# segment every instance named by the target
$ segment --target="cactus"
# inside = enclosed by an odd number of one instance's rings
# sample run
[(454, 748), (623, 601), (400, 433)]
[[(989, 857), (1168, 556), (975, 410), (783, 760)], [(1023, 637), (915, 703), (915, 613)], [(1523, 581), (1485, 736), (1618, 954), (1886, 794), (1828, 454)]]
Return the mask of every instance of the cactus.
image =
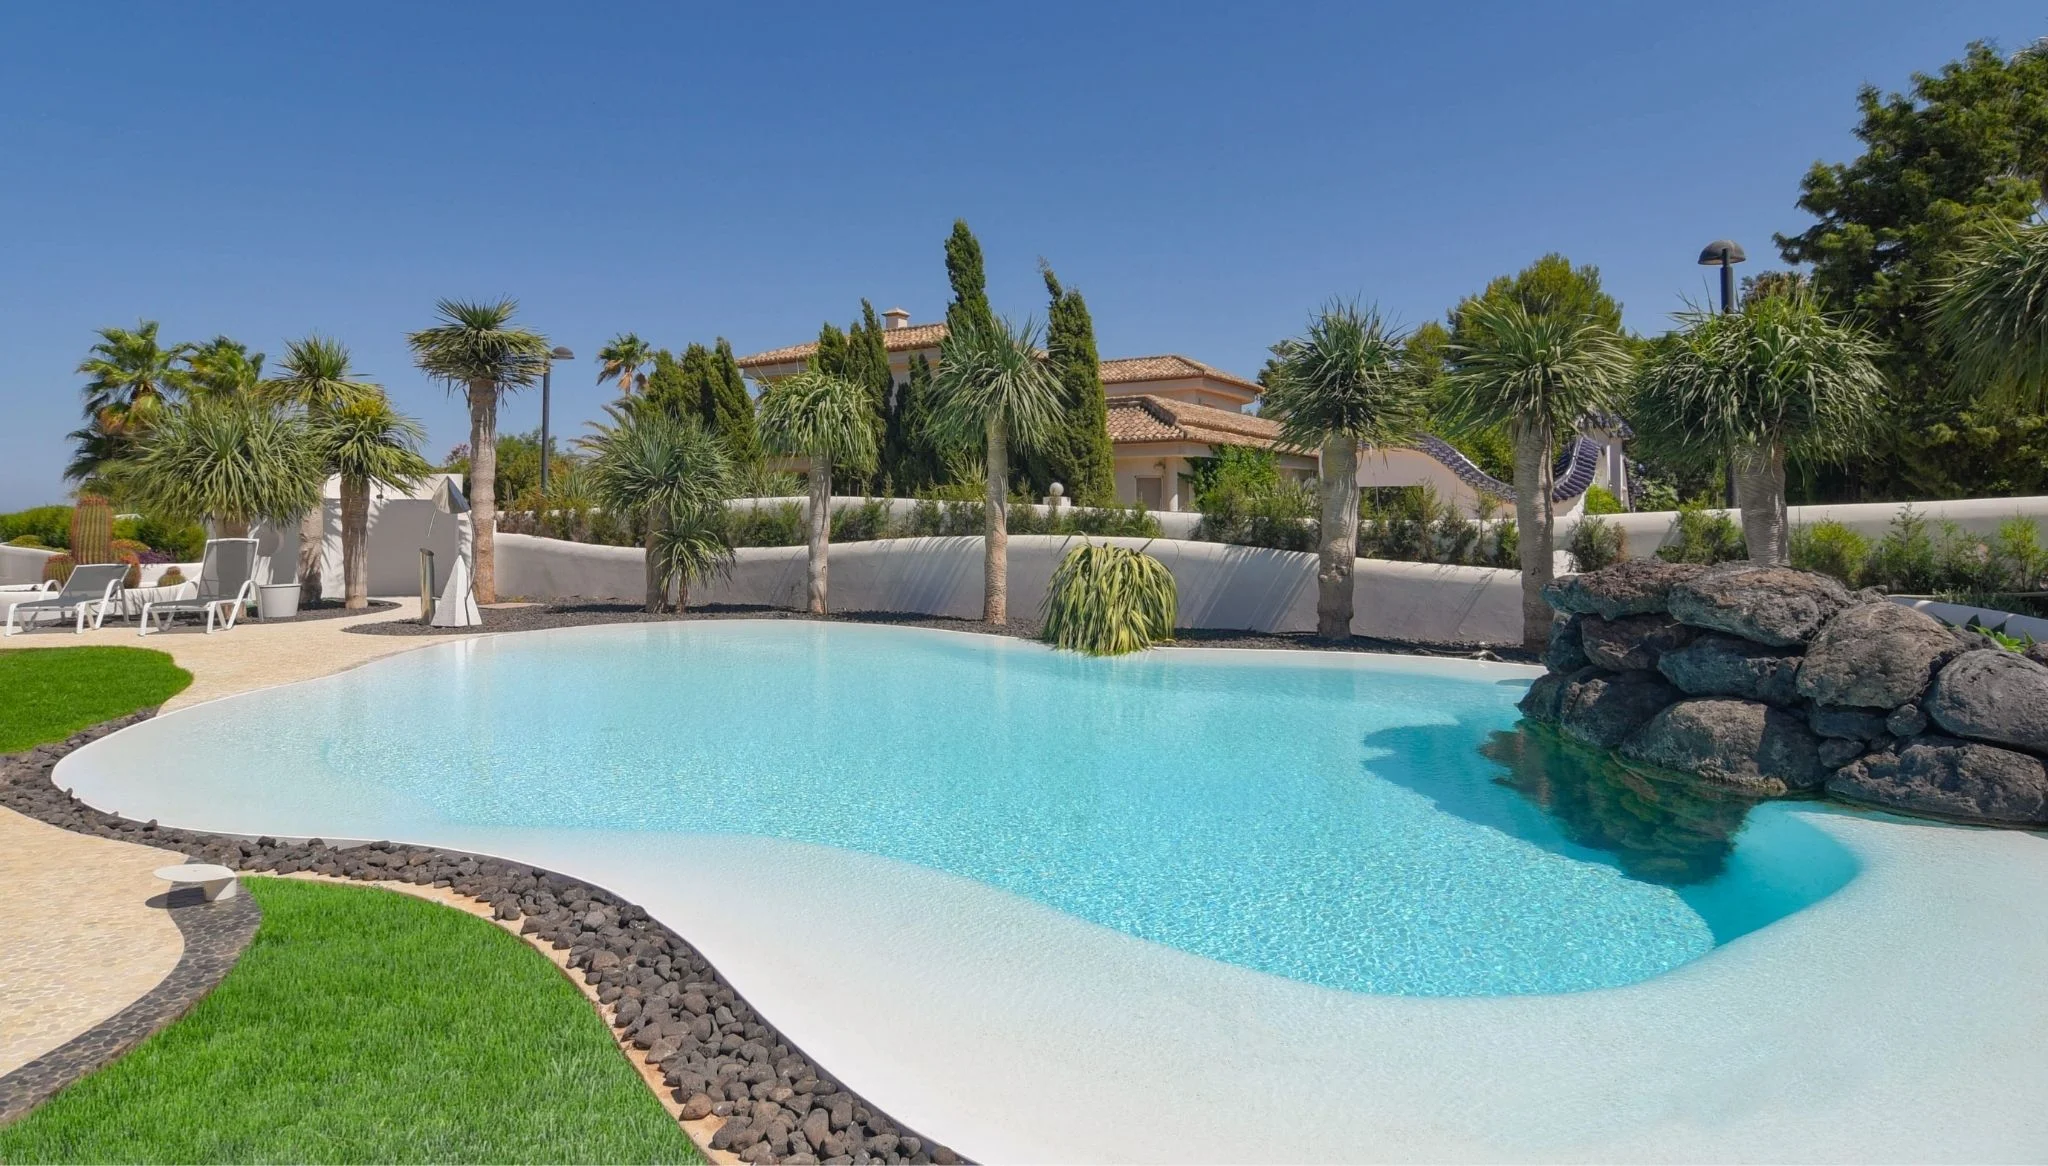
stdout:
[(109, 563), (115, 561), (112, 545), (113, 513), (107, 498), (94, 495), (81, 495), (72, 513), (69, 536), (71, 557), (74, 563), (83, 564)]

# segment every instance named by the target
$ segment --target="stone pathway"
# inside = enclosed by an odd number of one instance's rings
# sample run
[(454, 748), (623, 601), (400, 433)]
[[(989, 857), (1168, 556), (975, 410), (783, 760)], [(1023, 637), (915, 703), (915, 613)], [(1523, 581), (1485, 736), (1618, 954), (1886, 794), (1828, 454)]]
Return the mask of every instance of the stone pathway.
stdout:
[(156, 986), (179, 962), (185, 943), (160, 898), (170, 888), (150, 872), (185, 860), (178, 852), (77, 834), (0, 809), (0, 884), (10, 899), (10, 909), (0, 913), (0, 1076), (5, 1076), (121, 1011)]

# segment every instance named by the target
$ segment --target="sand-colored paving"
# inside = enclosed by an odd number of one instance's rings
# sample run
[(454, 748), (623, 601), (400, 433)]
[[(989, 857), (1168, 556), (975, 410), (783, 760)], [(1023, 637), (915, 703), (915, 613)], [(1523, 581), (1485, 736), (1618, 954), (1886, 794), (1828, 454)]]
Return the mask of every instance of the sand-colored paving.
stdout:
[(41, 1056), (122, 1010), (157, 984), (175, 967), (183, 951), (182, 935), (166, 910), (149, 904), (169, 888), (150, 872), (185, 859), (176, 852), (78, 834), (0, 809), (0, 881), (14, 906), (0, 915), (0, 1077)]
[(400, 607), (355, 617), (264, 624), (256, 619), (239, 622), (233, 629), (207, 634), (188, 618), (168, 632), (140, 636), (133, 624), (113, 624), (77, 635), (68, 624), (58, 629), (49, 626), (0, 640), (0, 649), (72, 647), (93, 644), (151, 648), (169, 653), (178, 664), (193, 674), (194, 682), (165, 705), (170, 710), (245, 691), (304, 680), (340, 671), (380, 657), (442, 641), (440, 637), (420, 637), (348, 634), (343, 629), (353, 624), (418, 617), (418, 599), (400, 601)]
[[(185, 859), (176, 852), (76, 834), (0, 808), (0, 880), (14, 908), (0, 914), (0, 1076), (28, 1063), (104, 1021), (149, 991), (176, 966), (184, 943), (160, 896), (169, 888), (150, 872)], [(374, 620), (417, 617), (417, 600), (368, 616), (266, 625), (252, 620), (209, 636), (188, 624), (166, 633), (140, 637), (133, 625), (110, 625), (97, 631), (40, 630), (0, 639), (0, 650), (51, 648), (96, 644), (144, 647), (165, 651), (194, 676), (193, 684), (165, 705), (172, 709), (254, 689), (313, 678), (438, 641), (438, 637), (400, 637), (347, 634), (346, 625)]]

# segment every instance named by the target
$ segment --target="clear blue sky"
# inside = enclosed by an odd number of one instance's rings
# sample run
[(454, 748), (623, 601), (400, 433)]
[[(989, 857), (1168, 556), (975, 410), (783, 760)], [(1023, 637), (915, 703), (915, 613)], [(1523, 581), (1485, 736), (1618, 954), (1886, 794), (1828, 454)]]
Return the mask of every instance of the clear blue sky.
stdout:
[[(1853, 155), (1854, 92), (1865, 81), (1896, 89), (1984, 37), (2013, 48), (2048, 32), (2039, 0), (1780, 2), (1764, 4), (1112, 5), (601, 5), (478, 4), (218, 5), (6, 4), (0, 21), (0, 510), (61, 499), (65, 433), (79, 423), (77, 366), (98, 327), (155, 318), (177, 340), (227, 333), (269, 353), (313, 329), (344, 339), (364, 371), (430, 427), (433, 457), (466, 437), (462, 408), (410, 367), (402, 334), (429, 322), (436, 298), (517, 296), (525, 319), (582, 358), (557, 383), (557, 432), (575, 434), (603, 401), (589, 356), (614, 332), (630, 329), (665, 347), (726, 335), (742, 353), (811, 337), (822, 319), (851, 320), (862, 296), (934, 320), (947, 298), (940, 243), (958, 215), (983, 239), (997, 309), (1043, 317), (1038, 257), (1087, 294), (1105, 356), (1179, 352), (1246, 374), (1328, 296), (1362, 296), (1411, 325), (1550, 249), (1599, 266), (1636, 330), (1660, 329), (1683, 298), (1709, 294), (1697, 249), (1720, 235), (1747, 245), (1755, 271), (1775, 260), (1770, 232), (1800, 230), (1796, 183), (1811, 162)], [(507, 404), (506, 429), (537, 425), (537, 391)]]

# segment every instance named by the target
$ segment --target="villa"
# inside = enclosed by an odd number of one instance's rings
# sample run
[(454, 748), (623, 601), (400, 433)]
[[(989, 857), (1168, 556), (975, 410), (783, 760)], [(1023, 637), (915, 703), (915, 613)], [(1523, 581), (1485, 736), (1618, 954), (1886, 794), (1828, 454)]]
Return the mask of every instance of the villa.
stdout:
[[(1231, 446), (1274, 450), (1282, 474), (1303, 482), (1316, 478), (1317, 453), (1282, 444), (1279, 424), (1252, 411), (1264, 390), (1258, 383), (1182, 354), (1102, 359), (1099, 372), (1106, 396), (1118, 502), (1169, 512), (1193, 511), (1193, 463)], [(1512, 485), (1490, 476), (1441, 439), (1419, 434), (1413, 445), (1382, 447), (1360, 458), (1357, 475), (1360, 488), (1428, 485), (1439, 497), (1473, 514), (1513, 500)], [(1631, 433), (1618, 417), (1588, 426), (1561, 450), (1557, 468), (1557, 501), (1572, 503), (1594, 484), (1610, 490), (1626, 507), (1631, 496), (1624, 447)], [(884, 312), (884, 342), (898, 387), (907, 381), (912, 360), (921, 355), (936, 366), (948, 325), (942, 322), (913, 324), (909, 312), (899, 307)], [(748, 378), (762, 385), (800, 371), (818, 347), (810, 342), (775, 348), (740, 358), (736, 363)]]

